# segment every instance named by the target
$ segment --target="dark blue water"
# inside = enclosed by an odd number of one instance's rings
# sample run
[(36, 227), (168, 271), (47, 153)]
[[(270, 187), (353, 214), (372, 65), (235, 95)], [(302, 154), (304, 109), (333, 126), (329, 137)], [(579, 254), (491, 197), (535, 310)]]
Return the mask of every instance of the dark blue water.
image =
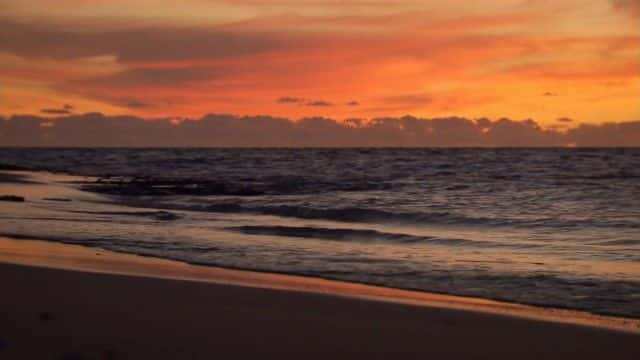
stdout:
[(0, 212), (0, 232), (15, 236), (29, 236), (181, 260), (195, 263), (309, 275), (392, 286), (587, 310), (600, 313), (640, 317), (640, 149), (0, 149), (0, 164), (96, 177), (87, 182), (72, 185), (99, 197), (62, 204), (39, 204), (30, 217)]

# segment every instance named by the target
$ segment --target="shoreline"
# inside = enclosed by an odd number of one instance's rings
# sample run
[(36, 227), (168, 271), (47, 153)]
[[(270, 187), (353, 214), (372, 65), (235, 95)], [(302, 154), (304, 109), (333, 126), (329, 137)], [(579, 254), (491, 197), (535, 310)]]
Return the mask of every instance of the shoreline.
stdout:
[(371, 302), (377, 302), (415, 307), (449, 310), (534, 321), (592, 328), (640, 335), (640, 319), (594, 314), (576, 310), (536, 306), (486, 299), (385, 287), (381, 286), (304, 276), (234, 269), (193, 264), (154, 257), (115, 252), (98, 248), (52, 242), (34, 239), (15, 239), (0, 235), (0, 264), (7, 264), (29, 267), (60, 270), (93, 274), (103, 274), (148, 279), (171, 280), (301, 293)]
[(197, 266), (161, 259), (114, 253), (99, 249), (29, 240), (0, 239), (0, 283), (3, 291), (0, 297), (0, 359), (210, 359), (214, 358), (309, 359), (415, 359), (442, 358), (452, 359), (489, 358), (494, 360), (529, 359), (637, 359), (640, 355), (639, 332), (622, 319), (601, 317), (560, 310), (543, 309), (486, 300), (406, 291), (311, 278)]

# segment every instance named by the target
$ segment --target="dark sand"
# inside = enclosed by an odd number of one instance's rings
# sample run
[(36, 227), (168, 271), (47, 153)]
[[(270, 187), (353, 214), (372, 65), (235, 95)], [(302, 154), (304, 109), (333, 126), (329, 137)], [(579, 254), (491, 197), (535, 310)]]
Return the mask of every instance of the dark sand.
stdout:
[[(482, 310), (483, 306), (501, 308), (501, 303), (478, 300), (479, 311), (460, 308), (465, 301), (450, 297), (451, 307), (444, 305), (413, 305), (383, 301), (349, 297), (344, 295), (362, 296), (364, 291), (376, 292), (375, 287), (343, 285), (310, 278), (306, 284), (310, 287), (326, 286), (325, 294), (304, 291), (305, 278), (210, 269), (161, 260), (141, 258), (131, 266), (134, 256), (115, 254), (99, 250), (44, 243), (3, 239), (0, 246), (0, 359), (221, 359), (250, 358), (305, 359), (322, 358), (369, 359), (373, 358), (514, 359), (640, 359), (640, 336), (631, 329), (627, 332), (607, 330), (601, 327), (552, 322)], [(219, 276), (219, 283), (214, 279), (196, 281), (98, 273), (106, 265), (124, 273), (138, 266), (142, 274), (151, 275), (149, 268), (175, 278), (175, 271), (182, 271), (190, 279)], [(76, 270), (68, 270), (11, 264), (9, 258), (20, 264), (31, 263), (36, 259), (46, 265), (56, 267), (65, 264)], [(288, 287), (301, 290), (268, 289), (270, 280), (278, 287), (290, 280)], [(526, 314), (528, 308), (514, 305), (514, 311)], [(60, 253), (46, 255), (54, 248), (69, 249)], [(253, 281), (258, 284), (242, 286), (229, 283), (247, 284)], [(239, 280), (246, 273), (245, 282)]]

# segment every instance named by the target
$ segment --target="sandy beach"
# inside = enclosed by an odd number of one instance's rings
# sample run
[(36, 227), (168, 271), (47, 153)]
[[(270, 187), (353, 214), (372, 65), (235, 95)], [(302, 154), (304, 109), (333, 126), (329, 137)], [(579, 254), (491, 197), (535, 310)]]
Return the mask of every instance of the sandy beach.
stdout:
[(363, 358), (416, 357), (521, 359), (560, 358), (597, 359), (601, 358), (636, 359), (640, 352), (637, 320), (593, 316), (585, 313), (539, 308), (484, 300), (407, 291), (309, 278), (203, 267), (170, 261), (109, 252), (103, 250), (36, 241), (4, 239), (0, 240), (0, 280), (4, 287), (0, 301), (0, 354), (3, 359), (203, 359), (218, 356), (243, 356), (275, 358), (324, 358), (331, 355), (340, 358)]

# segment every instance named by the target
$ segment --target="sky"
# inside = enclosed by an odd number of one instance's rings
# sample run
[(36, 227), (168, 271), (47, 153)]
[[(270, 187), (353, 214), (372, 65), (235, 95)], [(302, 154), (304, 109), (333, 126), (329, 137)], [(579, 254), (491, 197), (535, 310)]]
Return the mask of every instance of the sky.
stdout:
[(182, 118), (199, 119), (209, 113), (294, 119), (325, 117), (341, 122), (347, 119), (399, 118), (408, 115), (419, 118), (512, 119), (532, 119), (542, 128), (563, 132), (581, 125), (640, 121), (640, 0), (484, 0), (480, 1), (282, 0), (263, 1), (251, 0), (0, 0), (0, 117), (9, 118), (15, 115), (35, 115), (45, 118), (98, 112), (110, 116), (126, 114), (142, 118)]

